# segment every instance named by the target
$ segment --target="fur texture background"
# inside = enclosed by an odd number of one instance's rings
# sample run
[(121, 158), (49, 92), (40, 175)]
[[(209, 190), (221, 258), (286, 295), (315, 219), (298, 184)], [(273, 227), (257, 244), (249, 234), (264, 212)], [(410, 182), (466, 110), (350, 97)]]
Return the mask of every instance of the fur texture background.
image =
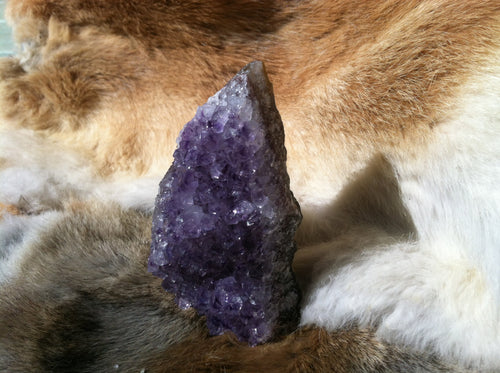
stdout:
[[(0, 370), (9, 371), (204, 371), (263, 371), (439, 371), (467, 369), (491, 371), (500, 370), (500, 280), (499, 276), (500, 170), (500, 5), (497, 0), (351, 1), (315, 0), (296, 1), (148, 1), (11, 0), (5, 14), (12, 26), (20, 53), (0, 61), (0, 293)], [(227, 336), (208, 338), (202, 322), (195, 314), (177, 311), (157, 282), (145, 272), (150, 216), (159, 180), (169, 166), (177, 134), (203, 102), (252, 59), (265, 61), (285, 127), (291, 187), (302, 208), (305, 219), (296, 237), (299, 246), (294, 265), (303, 289), (302, 329), (280, 341), (252, 349)]]

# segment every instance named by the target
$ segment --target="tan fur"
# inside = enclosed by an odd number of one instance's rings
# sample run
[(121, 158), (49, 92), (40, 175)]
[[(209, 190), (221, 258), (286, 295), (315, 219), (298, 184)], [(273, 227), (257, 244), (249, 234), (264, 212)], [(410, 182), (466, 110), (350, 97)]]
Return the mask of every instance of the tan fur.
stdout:
[[(249, 347), (238, 341), (234, 336), (228, 335), (213, 338), (209, 340), (188, 341), (169, 349), (168, 353), (179, 358), (167, 362), (160, 361), (158, 372), (273, 372), (277, 373), (286, 372), (339, 372), (407, 372), (411, 371), (456, 372), (462, 371), (458, 367), (444, 364), (432, 357), (404, 352), (395, 347), (378, 342), (371, 331), (354, 329), (329, 333), (324, 330), (315, 328), (304, 328), (292, 334), (282, 341), (255, 348)], [(197, 351), (195, 356), (192, 351)]]
[(17, 215), (21, 212), (15, 206), (11, 205), (7, 205), (0, 203), (0, 219), (4, 213), (13, 214), (13, 215)]
[[(278, 1), (263, 8), (261, 3), (240, 2), (205, 5), (196, 2), (168, 5), (153, 1), (132, 3), (99, 1), (90, 3), (85, 1), (17, 1), (11, 5), (7, 16), (22, 29), (17, 32), (25, 38), (46, 40), (40, 44), (40, 58), (25, 74), (14, 64), (2, 77), (9, 94), (4, 96), (5, 114), (31, 128), (41, 129), (60, 141), (91, 155), (98, 169), (105, 174), (122, 171), (140, 174), (149, 171), (152, 163), (162, 160), (168, 165), (178, 131), (200, 105), (247, 62), (259, 59), (266, 63), (289, 139), (302, 138), (301, 142), (288, 143), (290, 170), (309, 168), (301, 162), (312, 154), (329, 154), (341, 137), (350, 139), (350, 146), (360, 151), (358, 157), (364, 158), (386, 146), (396, 145), (416, 130), (421, 136), (438, 121), (453, 90), (485, 60), (491, 45), (499, 37), (498, 1), (472, 1), (459, 4), (455, 1), (299, 2), (289, 7)], [(34, 19), (46, 21), (36, 31), (23, 27)], [(340, 87), (331, 86), (330, 80), (343, 81)], [(314, 124), (314, 131), (306, 130)]]
[[(77, 153), (91, 167), (90, 175), (100, 182), (161, 176), (167, 170), (179, 131), (201, 105), (247, 63), (256, 60), (264, 61), (275, 91), (276, 102), (284, 123), (292, 189), (303, 207), (304, 221), (296, 238), (300, 246), (316, 245), (336, 236), (338, 251), (353, 249), (343, 235), (349, 230), (349, 238), (374, 229), (393, 241), (415, 236), (415, 227), (402, 202), (390, 157), (416, 158), (424, 152), (434, 129), (449, 116), (464, 84), (487, 64), (500, 47), (500, 3), (496, 0), (347, 1), (327, 0), (285, 1), (212, 1), (10, 0), (6, 13), (18, 43), (29, 45), (25, 55), (0, 60), (0, 128), (25, 130), (50, 147)], [(178, 311), (171, 296), (162, 291), (159, 280), (146, 273), (151, 217), (146, 213), (81, 199), (72, 192), (62, 196), (56, 207), (64, 216), (29, 244), (29, 254), (20, 262), (20, 271), (0, 291), (0, 372), (94, 372), (98, 371), (155, 372), (353, 372), (460, 371), (466, 367), (453, 366), (436, 356), (380, 341), (371, 330), (353, 326), (330, 333), (321, 328), (307, 327), (277, 341), (251, 349), (230, 335), (208, 337), (203, 321), (193, 312)], [(306, 249), (298, 251), (294, 267), (304, 289), (308, 289), (312, 268), (321, 269), (318, 259), (332, 247), (322, 247), (312, 254)], [(0, 212), (38, 214), (21, 200), (16, 205), (0, 203)]]

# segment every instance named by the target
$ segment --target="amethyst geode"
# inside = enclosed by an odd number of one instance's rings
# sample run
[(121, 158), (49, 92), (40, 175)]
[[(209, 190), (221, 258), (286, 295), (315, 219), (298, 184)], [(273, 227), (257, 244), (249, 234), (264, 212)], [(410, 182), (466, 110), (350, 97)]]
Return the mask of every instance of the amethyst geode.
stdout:
[(240, 71), (228, 84), (199, 108), (194, 119), (187, 123), (180, 134), (172, 165), (161, 182), (154, 213), (149, 271), (163, 279), (163, 288), (175, 294), (180, 308), (194, 307), (201, 315), (206, 315), (210, 334), (219, 335), (230, 329), (242, 340), (255, 345), (292, 330), (296, 327), (299, 315), (299, 290), (290, 266), (296, 248), (292, 238), (301, 219), (299, 207), (289, 188), (289, 179), (286, 169), (286, 154), (282, 121), (275, 105), (272, 88), (261, 62), (253, 62)]

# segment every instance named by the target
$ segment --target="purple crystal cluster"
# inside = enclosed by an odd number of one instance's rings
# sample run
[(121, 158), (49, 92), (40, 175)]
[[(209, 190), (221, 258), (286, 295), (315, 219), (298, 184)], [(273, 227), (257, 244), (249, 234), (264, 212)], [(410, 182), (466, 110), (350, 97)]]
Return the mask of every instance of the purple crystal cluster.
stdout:
[(296, 327), (299, 315), (299, 291), (291, 267), (295, 248), (293, 237), (301, 218), (300, 209), (289, 188), (289, 179), (286, 169), (286, 155), (283, 126), (274, 102), (272, 88), (261, 62), (253, 62), (243, 69), (204, 105), (199, 108), (194, 119), (187, 123), (179, 136), (173, 164), (161, 182), (154, 213), (149, 271), (163, 279), (163, 287), (176, 295), (179, 306), (183, 308), (193, 307), (201, 314), (206, 316), (210, 334), (219, 335), (230, 329), (242, 340), (255, 345), (292, 330)]

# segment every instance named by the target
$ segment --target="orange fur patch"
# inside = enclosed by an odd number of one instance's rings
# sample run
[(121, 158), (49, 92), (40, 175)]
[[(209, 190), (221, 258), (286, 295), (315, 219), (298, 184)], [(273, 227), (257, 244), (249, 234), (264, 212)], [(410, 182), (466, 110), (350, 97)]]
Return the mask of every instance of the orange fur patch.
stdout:
[(199, 106), (247, 62), (258, 59), (266, 63), (286, 129), (290, 167), (304, 168), (303, 159), (331, 157), (331, 151), (340, 143), (358, 150), (360, 159), (408, 140), (414, 144), (416, 138), (424, 139), (429, 129), (441, 120), (454, 94), (471, 74), (486, 61), (500, 35), (500, 6), (497, 1), (406, 1), (389, 0), (377, 2), (333, 1), (273, 2), (266, 5), (246, 1), (224, 2), (209, 5), (196, 1), (173, 4), (152, 0), (141, 2), (67, 1), (18, 1), (9, 3), (8, 17), (21, 25), (43, 20), (42, 28), (34, 31), (33, 26), (17, 27), (17, 34), (40, 41), (40, 61), (34, 61), (36, 68), (25, 72), (16, 67), (17, 74), (4, 75), (4, 115), (32, 128), (45, 131), (59, 141), (76, 146), (91, 157), (102, 174), (123, 173), (144, 174), (159, 160), (168, 165), (178, 131)]
[(6, 213), (14, 215), (20, 215), (21, 213), (15, 206), (11, 205), (7, 205), (0, 202), (0, 220), (5, 213)]

